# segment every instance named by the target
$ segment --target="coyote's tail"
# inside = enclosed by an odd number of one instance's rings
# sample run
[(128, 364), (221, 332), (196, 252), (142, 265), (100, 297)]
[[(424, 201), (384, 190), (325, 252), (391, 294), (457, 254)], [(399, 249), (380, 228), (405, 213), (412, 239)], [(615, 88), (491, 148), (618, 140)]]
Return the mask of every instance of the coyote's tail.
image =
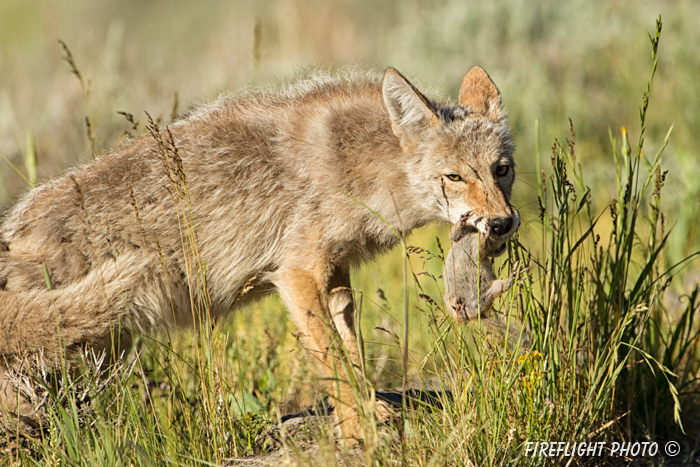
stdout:
[(62, 349), (67, 349), (69, 353), (78, 349), (84, 344), (103, 345), (117, 326), (129, 327), (127, 320), (132, 302), (129, 298), (134, 288), (117, 277), (111, 267), (98, 267), (83, 277), (80, 281), (51, 290), (46, 289), (40, 290), (36, 289), (28, 291), (0, 290), (0, 364), (13, 361), (23, 356), (39, 353), (47, 360), (55, 360), (62, 355)]

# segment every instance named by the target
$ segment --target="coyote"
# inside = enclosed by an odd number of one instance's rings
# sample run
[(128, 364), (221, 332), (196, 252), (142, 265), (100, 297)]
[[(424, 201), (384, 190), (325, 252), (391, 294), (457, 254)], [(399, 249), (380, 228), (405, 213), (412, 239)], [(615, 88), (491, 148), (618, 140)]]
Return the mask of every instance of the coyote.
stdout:
[[(476, 66), (463, 77), (458, 104), (428, 99), (393, 67), (382, 75), (371, 72), (318, 73), (281, 91), (260, 90), (221, 98), (160, 129), (153, 123), (150, 134), (30, 191), (5, 216), (0, 232), (0, 403), (6, 412), (21, 411), (22, 405), (9, 380), (9, 371), (33, 355), (40, 355), (48, 366), (75, 359), (84, 346), (108, 350), (115, 341), (128, 344), (131, 334), (195, 325), (204, 309), (213, 319), (277, 289), (301, 333), (303, 343), (324, 378), (337, 380), (332, 386), (341, 435), (347, 439), (362, 437), (354, 396), (345, 371), (333, 351), (333, 343), (340, 338), (356, 366), (359, 362), (351, 296), (333, 292), (350, 288), (349, 267), (397, 244), (396, 232), (403, 234), (431, 222), (457, 222), (468, 211), (488, 224), (493, 254), (500, 254), (519, 225), (519, 214), (509, 204), (514, 177), (513, 143), (498, 89), (483, 69)], [(193, 243), (198, 255), (189, 253)]]

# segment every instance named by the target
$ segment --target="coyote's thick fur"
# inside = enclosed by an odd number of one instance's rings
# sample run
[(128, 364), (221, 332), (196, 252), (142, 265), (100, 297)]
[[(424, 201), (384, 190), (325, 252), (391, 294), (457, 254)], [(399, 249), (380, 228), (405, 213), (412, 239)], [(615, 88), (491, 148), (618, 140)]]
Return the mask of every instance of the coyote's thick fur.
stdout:
[(487, 220), (492, 251), (499, 255), (520, 221), (509, 202), (514, 176), (513, 145), (497, 88), (481, 68), (475, 67), (463, 78), (459, 104), (429, 100), (392, 67), (381, 76), (372, 73), (316, 74), (283, 92), (260, 91), (222, 99), (147, 135), (33, 190), (6, 214), (0, 230), (0, 403), (6, 412), (21, 409), (8, 380), (7, 371), (37, 353), (51, 366), (65, 356), (70, 361), (86, 345), (106, 349), (116, 336), (127, 340), (132, 332), (147, 333), (197, 321), (196, 313), (207, 308), (212, 317), (224, 315), (234, 307), (278, 289), (323, 377), (341, 379), (336, 407), (344, 437), (361, 437), (353, 393), (346, 381), (346, 373), (329, 350), (337, 331), (353, 359), (357, 360), (357, 345), (348, 295), (330, 293), (337, 288), (349, 287), (349, 266), (398, 243), (394, 230), (403, 233), (433, 221), (455, 223), (465, 211)]

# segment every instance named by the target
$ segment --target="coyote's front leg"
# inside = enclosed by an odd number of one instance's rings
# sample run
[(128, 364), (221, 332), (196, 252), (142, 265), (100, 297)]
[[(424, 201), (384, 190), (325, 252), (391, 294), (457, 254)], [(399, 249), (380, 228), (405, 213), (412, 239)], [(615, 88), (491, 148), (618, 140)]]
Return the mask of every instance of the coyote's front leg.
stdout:
[[(300, 340), (319, 369), (322, 377), (328, 381), (328, 390), (332, 398), (342, 437), (349, 441), (362, 438), (355, 398), (346, 370), (350, 367), (359, 368), (359, 355), (353, 322), (353, 304), (349, 290), (344, 287), (350, 284), (346, 274), (335, 274), (325, 281), (323, 275), (303, 267), (288, 267), (278, 270), (276, 282), (282, 297), (289, 309), (292, 317), (302, 334)], [(351, 362), (345, 361), (340, 348), (341, 336)]]

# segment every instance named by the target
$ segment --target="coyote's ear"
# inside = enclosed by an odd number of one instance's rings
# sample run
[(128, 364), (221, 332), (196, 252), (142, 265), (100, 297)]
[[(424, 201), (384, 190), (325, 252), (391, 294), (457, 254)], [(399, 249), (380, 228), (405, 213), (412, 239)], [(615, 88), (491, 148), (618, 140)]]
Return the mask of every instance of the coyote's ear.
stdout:
[(393, 131), (399, 138), (417, 136), (425, 129), (433, 127), (439, 123), (439, 119), (426, 98), (403, 76), (395, 69), (391, 67), (385, 71), (382, 84), (383, 98), (391, 119)]
[(459, 101), (462, 106), (468, 107), (474, 112), (485, 116), (494, 121), (499, 121), (502, 111), (501, 97), (497, 88), (485, 70), (479, 66), (475, 66), (466, 74), (461, 85)]

